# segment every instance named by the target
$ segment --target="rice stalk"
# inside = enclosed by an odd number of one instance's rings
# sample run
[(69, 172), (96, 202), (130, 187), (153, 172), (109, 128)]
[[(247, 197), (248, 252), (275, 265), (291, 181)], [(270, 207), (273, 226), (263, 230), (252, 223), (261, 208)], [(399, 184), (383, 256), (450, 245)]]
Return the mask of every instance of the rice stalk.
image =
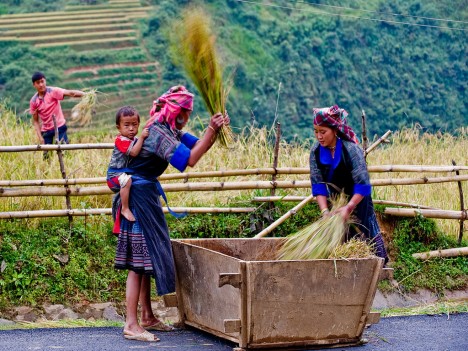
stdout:
[(83, 91), (86, 93), (81, 97), (79, 102), (72, 108), (71, 112), (71, 119), (72, 125), (85, 126), (89, 125), (91, 121), (94, 112), (94, 108), (97, 102), (97, 89), (88, 89)]
[[(226, 101), (230, 89), (223, 81), (223, 71), (218, 61), (215, 45), (216, 38), (212, 33), (210, 27), (210, 18), (208, 14), (200, 8), (194, 7), (190, 7), (183, 12), (182, 19), (174, 27), (171, 43), (172, 48), (176, 62), (183, 67), (201, 95), (206, 106), (209, 112), (213, 115), (219, 112), (226, 114)], [(224, 125), (217, 134), (217, 138), (222, 145), (226, 147), (230, 146), (234, 140), (232, 131), (230, 126)]]
[(298, 260), (321, 259), (328, 258), (330, 254), (336, 247), (342, 243), (344, 235), (349, 225), (349, 221), (345, 222), (343, 218), (340, 214), (333, 214), (333, 211), (345, 205), (346, 203), (346, 196), (342, 193), (337, 199), (333, 201), (332, 215), (323, 217), (302, 229), (296, 233), (288, 236), (286, 241), (279, 251), (279, 260)]

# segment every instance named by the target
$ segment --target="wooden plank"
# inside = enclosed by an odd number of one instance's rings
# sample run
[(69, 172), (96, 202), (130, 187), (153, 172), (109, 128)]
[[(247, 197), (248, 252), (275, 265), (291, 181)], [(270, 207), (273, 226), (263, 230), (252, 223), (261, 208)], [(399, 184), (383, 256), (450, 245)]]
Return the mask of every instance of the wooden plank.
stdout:
[(368, 278), (368, 289), (365, 303), (363, 309), (362, 314), (356, 333), (360, 337), (362, 334), (365, 326), (365, 322), (367, 318), (367, 316), (370, 311), (376, 292), (380, 274), (382, 270), (384, 262), (384, 258), (373, 259), (373, 273)]
[(229, 285), (219, 286), (219, 274), (229, 272), (240, 273), (240, 260), (194, 245), (198, 240), (191, 241), (189, 245), (173, 239), (172, 243), (177, 275), (178, 285), (177, 296), (182, 303), (184, 319), (184, 324), (202, 326), (212, 331), (216, 331), (216, 335), (223, 337), (228, 336), (237, 340), (239, 333), (225, 333), (224, 320), (239, 319), (241, 314), (240, 290)]
[(219, 282), (218, 287), (221, 287), (228, 284), (236, 288), (240, 288), (242, 283), (242, 275), (238, 273), (220, 273), (219, 278)]
[(379, 277), (379, 281), (384, 280), (393, 280), (393, 276), (394, 270), (393, 268), (389, 268), (385, 267), (385, 269), (384, 267), (380, 273)]
[(163, 298), (163, 302), (164, 300), (165, 307), (178, 307), (178, 303), (177, 296), (178, 295), (172, 294), (168, 295), (164, 295)]
[(370, 312), (367, 316), (366, 324), (375, 324), (379, 323), (381, 316), (380, 312)]
[(374, 259), (354, 259), (352, 260), (326, 260), (259, 262), (247, 262), (248, 279), (251, 290), (249, 296), (249, 306), (252, 316), (249, 333), (250, 341), (249, 345), (271, 343), (308, 342), (327, 341), (331, 343), (338, 343), (342, 339), (358, 341), (361, 336), (356, 334), (356, 330), (362, 316), (375, 268)]
[(224, 332), (229, 334), (232, 333), (240, 333), (241, 329), (241, 320), (239, 319), (225, 319), (224, 322)]

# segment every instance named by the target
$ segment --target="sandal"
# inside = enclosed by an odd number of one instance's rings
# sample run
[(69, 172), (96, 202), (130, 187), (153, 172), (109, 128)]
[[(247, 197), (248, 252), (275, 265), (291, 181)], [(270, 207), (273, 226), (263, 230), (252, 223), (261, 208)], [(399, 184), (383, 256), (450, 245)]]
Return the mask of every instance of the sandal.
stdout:
[(164, 332), (174, 331), (175, 329), (173, 326), (165, 324), (161, 321), (158, 321), (158, 322), (152, 325), (150, 325), (146, 326), (141, 324), (142, 327), (147, 330), (163, 331)]
[(145, 330), (144, 332), (138, 334), (134, 334), (128, 331), (124, 330), (123, 334), (125, 339), (132, 340), (142, 341), (151, 342), (157, 342), (161, 340), (153, 334)]

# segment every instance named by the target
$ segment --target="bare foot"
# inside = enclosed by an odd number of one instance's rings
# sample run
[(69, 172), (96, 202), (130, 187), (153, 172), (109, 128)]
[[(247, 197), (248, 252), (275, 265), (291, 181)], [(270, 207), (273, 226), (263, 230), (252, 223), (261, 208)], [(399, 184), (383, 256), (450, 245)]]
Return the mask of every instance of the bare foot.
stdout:
[(132, 222), (136, 221), (136, 220), (133, 214), (130, 209), (123, 209), (122, 207), (121, 213), (127, 220)]

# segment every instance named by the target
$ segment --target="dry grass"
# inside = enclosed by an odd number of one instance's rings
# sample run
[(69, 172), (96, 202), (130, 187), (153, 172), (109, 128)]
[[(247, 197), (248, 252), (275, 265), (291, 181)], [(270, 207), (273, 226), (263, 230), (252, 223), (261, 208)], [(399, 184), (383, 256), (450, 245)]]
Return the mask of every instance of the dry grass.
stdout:
[(366, 242), (362, 240), (356, 238), (352, 238), (352, 239), (335, 247), (331, 252), (328, 258), (338, 259), (357, 258), (367, 258), (375, 255), (372, 246)]
[[(225, 106), (229, 90), (229, 86), (224, 83), (223, 72), (215, 46), (215, 37), (211, 30), (210, 15), (199, 7), (189, 7), (183, 13), (181, 21), (176, 23), (174, 27), (173, 34), (171, 42), (174, 50), (174, 57), (177, 63), (183, 67), (197, 88), (203, 99), (207, 108), (212, 115), (219, 112), (224, 114), (226, 110)], [(217, 136), (217, 138), (223, 146), (230, 146), (233, 142), (233, 135), (229, 126), (223, 126)]]
[(79, 102), (72, 108), (71, 113), (72, 111), (71, 118), (71, 124), (75, 126), (82, 126), (80, 127), (88, 126), (91, 122), (92, 118), (97, 102), (97, 89), (90, 89), (86, 90), (83, 90), (85, 93), (81, 98)]
[[(330, 216), (325, 216), (314, 222), (296, 233), (289, 235), (286, 241), (279, 251), (279, 260), (298, 260), (321, 259), (328, 258), (333, 251), (342, 243), (348, 225), (340, 214), (333, 214)], [(333, 201), (333, 206), (331, 212), (343, 206), (347, 203), (347, 197), (342, 193), (338, 198)]]
[[(367, 159), (369, 165), (399, 164), (418, 165), (441, 165), (451, 166), (453, 159), (459, 165), (468, 166), (468, 128), (461, 129), (457, 137), (447, 133), (430, 134), (421, 132), (419, 128), (405, 129), (394, 134), (390, 139), (391, 143), (372, 152)], [(373, 187), (373, 198), (418, 204), (446, 210), (460, 210), (460, 200), (457, 182), (422, 185), (409, 185)], [(454, 175), (454, 173), (435, 173), (425, 172), (424, 174), (408, 172), (390, 172), (386, 173), (371, 173), (371, 179), (386, 178), (406, 178), (437, 177)], [(448, 234), (456, 236), (458, 232), (459, 224), (456, 220), (436, 220), (440, 228)], [(465, 197), (468, 192), (468, 182), (463, 182), (462, 186)], [(465, 230), (468, 230), (468, 222), (465, 221)], [(466, 170), (460, 174), (467, 174)], [(467, 205), (465, 200), (465, 209)]]
[[(451, 159), (455, 159), (458, 165), (468, 165), (468, 130), (463, 131), (458, 138), (448, 134), (429, 135), (420, 133), (416, 128), (395, 133), (390, 139), (391, 144), (376, 149), (368, 157), (368, 165), (399, 164), (430, 165), (451, 165)], [(222, 148), (217, 144), (199, 161), (194, 169), (187, 169), (188, 172), (271, 167), (273, 163), (273, 146), (269, 139), (275, 132), (264, 128), (251, 130), (247, 129), (237, 132), (238, 136), (231, 149)], [(415, 203), (450, 210), (460, 210), (457, 183), (441, 183), (443, 184), (425, 185), (374, 187), (374, 198), (379, 199)], [(21, 153), (0, 153), (0, 163), (9, 167), (0, 167), (0, 180), (55, 179), (62, 178), (57, 157), (51, 157), (50, 162), (42, 161), (42, 152), (23, 152)], [(241, 205), (240, 201), (246, 201), (254, 196), (265, 196), (270, 194), (270, 190), (239, 190), (237, 191), (167, 193), (171, 206), (190, 206)], [(111, 150), (74, 150), (65, 152), (65, 168), (69, 178), (104, 177), (111, 154)], [(15, 114), (5, 109), (4, 104), (0, 103), (0, 145), (36, 145), (37, 139), (29, 121), (25, 123), (17, 123)], [(20, 198), (3, 198), (0, 202), (0, 211), (65, 209), (65, 201), (64, 197), (22, 197)], [(280, 145), (278, 167), (307, 167), (309, 163), (310, 144), (288, 144), (283, 141)], [(109, 125), (108, 132), (88, 134), (74, 133), (69, 134), (72, 143), (112, 143), (115, 136), (113, 125)], [(77, 208), (109, 208), (112, 195), (105, 196), (72, 197), (72, 207)], [(440, 176), (440, 173), (392, 173), (372, 173), (371, 178), (400, 178), (429, 176)], [(455, 220), (438, 220), (439, 227), (450, 235), (457, 237), (459, 223)], [(278, 195), (306, 195), (311, 193), (305, 189), (276, 190)], [(202, 181), (240, 181), (254, 178), (246, 176), (208, 179)], [(284, 175), (279, 180), (308, 179), (307, 175)], [(266, 175), (255, 178), (259, 180), (271, 180), (271, 176)], [(463, 185), (465, 196), (468, 192), (467, 181)], [(167, 173), (178, 173), (174, 168), (169, 167)], [(192, 120), (188, 127), (192, 126), (199, 121)], [(464, 227), (468, 230), (468, 220)]]

